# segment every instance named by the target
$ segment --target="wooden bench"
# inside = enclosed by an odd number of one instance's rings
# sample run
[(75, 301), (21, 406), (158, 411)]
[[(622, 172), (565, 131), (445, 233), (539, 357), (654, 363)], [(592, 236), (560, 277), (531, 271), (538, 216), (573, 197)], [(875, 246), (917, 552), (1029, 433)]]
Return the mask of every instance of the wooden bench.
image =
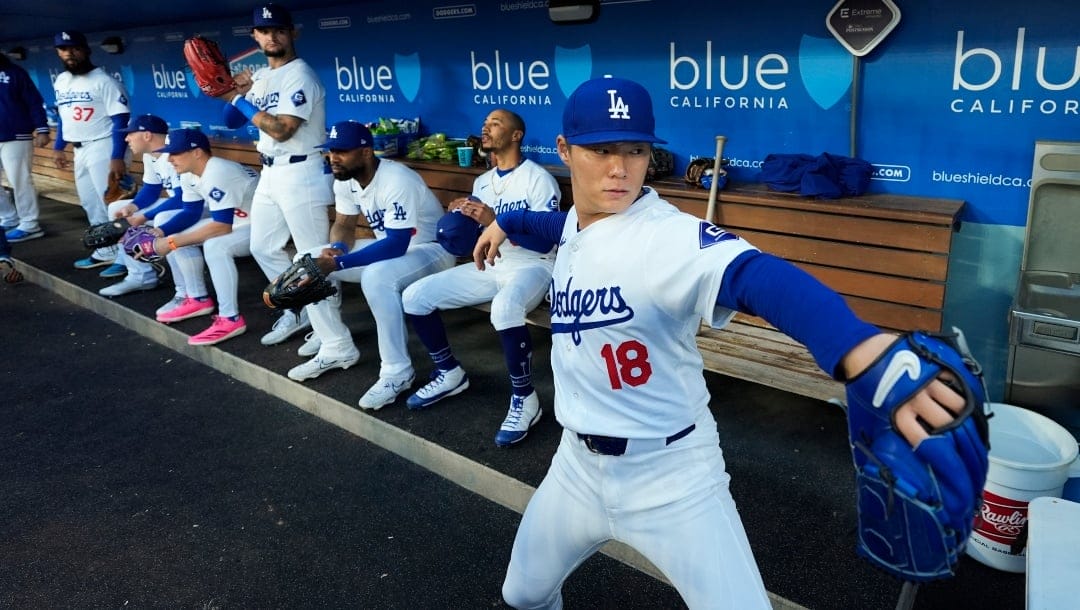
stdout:
[[(893, 330), (941, 330), (949, 256), (963, 201), (878, 194), (834, 200), (818, 200), (770, 191), (761, 184), (730, 185), (719, 193), (716, 223), (746, 239), (760, 248), (789, 260), (841, 294), (859, 316), (883, 328)], [(822, 400), (843, 399), (843, 386), (819, 370), (806, 348), (758, 318), (740, 314), (722, 331), (702, 326), (696, 339), (707, 370)], [(444, 206), (452, 200), (471, 193), (473, 181), (482, 169), (398, 158), (419, 172)], [(35, 149), (33, 170), (41, 195), (61, 200), (73, 199), (73, 178), (70, 171), (53, 167), (51, 150)], [(660, 195), (685, 212), (704, 218), (709, 192), (686, 184), (681, 179), (667, 179), (649, 183)], [(212, 141), (214, 154), (261, 170), (255, 147), (246, 142)], [(563, 190), (563, 209), (573, 204), (569, 177), (564, 167), (550, 167)], [(550, 318), (544, 305), (528, 314), (529, 323), (550, 328)], [(131, 172), (141, 178), (141, 160), (133, 160)], [(371, 235), (367, 227), (360, 227), (357, 237)]]

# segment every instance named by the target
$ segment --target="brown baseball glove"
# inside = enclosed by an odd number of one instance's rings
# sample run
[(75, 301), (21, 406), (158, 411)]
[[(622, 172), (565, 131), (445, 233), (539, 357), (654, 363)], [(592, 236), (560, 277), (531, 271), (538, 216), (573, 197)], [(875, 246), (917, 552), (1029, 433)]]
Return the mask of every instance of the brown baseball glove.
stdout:
[(109, 179), (109, 184), (107, 189), (103, 196), (103, 201), (107, 204), (123, 199), (129, 199), (133, 198), (136, 191), (134, 178), (129, 174), (125, 174), (118, 178), (110, 172)]
[(184, 48), (185, 58), (191, 70), (196, 82), (204, 94), (213, 97), (218, 97), (234, 89), (236, 85), (230, 69), (229, 63), (215, 41), (201, 36), (196, 36), (185, 41)]

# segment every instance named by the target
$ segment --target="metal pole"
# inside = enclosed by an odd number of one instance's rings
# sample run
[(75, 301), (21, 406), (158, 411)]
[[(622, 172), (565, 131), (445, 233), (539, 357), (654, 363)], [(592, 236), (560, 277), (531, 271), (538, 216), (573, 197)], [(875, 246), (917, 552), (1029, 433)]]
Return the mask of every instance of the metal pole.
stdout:
[(851, 92), (850, 130), (849, 157), (857, 157), (857, 116), (859, 104), (858, 98), (860, 86), (860, 72), (861, 65), (859, 56), (852, 55), (853, 61), (853, 66)]

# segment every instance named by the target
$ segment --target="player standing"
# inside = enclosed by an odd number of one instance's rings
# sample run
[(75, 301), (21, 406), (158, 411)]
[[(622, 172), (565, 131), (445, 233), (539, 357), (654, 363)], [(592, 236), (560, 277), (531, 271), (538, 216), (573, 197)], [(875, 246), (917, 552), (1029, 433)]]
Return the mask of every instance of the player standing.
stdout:
[[(66, 168), (69, 164), (63, 152), (69, 142), (74, 148), (74, 174), (78, 196), (91, 225), (107, 222), (109, 218), (103, 197), (108, 188), (110, 174), (118, 179), (126, 174), (126, 153), (125, 130), (130, 114), (128, 96), (122, 84), (90, 61), (91, 52), (85, 36), (80, 32), (68, 30), (55, 34), (54, 45), (66, 71), (57, 76), (54, 85), (59, 121), (54, 148), (54, 163), (59, 168)], [(90, 256), (75, 262), (76, 269), (89, 269), (102, 266), (108, 267), (100, 273), (101, 277), (120, 277), (127, 269), (115, 261), (118, 249), (113, 246), (96, 249)]]
[[(505, 446), (521, 441), (542, 415), (540, 402), (532, 383), (532, 342), (525, 320), (525, 315), (539, 304), (548, 290), (554, 258), (555, 241), (515, 235), (510, 245), (504, 247), (499, 265), (486, 272), (478, 270), (471, 265), (461, 265), (418, 281), (404, 292), (404, 308), (414, 329), (431, 356), (437, 368), (431, 375), (431, 381), (407, 399), (411, 409), (422, 409), (468, 388), (469, 382), (465, 371), (452, 352), (438, 311), (491, 302), (491, 323), (500, 336), (510, 377), (512, 392), (508, 413), (495, 437), (496, 446)], [(521, 146), (525, 133), (524, 119), (509, 110), (497, 109), (488, 114), (482, 128), (482, 148), (496, 159), (496, 166), (476, 178), (471, 197), (457, 199), (448, 205), (485, 226), (494, 221), (496, 214), (513, 210), (558, 211), (561, 191), (555, 179), (540, 165), (522, 157)]]
[[(331, 244), (311, 251), (321, 270), (337, 283), (344, 281), (359, 282), (375, 321), (381, 363), (378, 381), (359, 399), (359, 406), (366, 409), (378, 409), (393, 402), (414, 381), (414, 371), (407, 347), (407, 331), (402, 306), (402, 291), (414, 281), (453, 266), (455, 258), (435, 241), (436, 224), (443, 213), (443, 207), (419, 174), (410, 168), (391, 159), (380, 159), (374, 155), (372, 134), (363, 124), (345, 120), (333, 126), (326, 144), (335, 181), (336, 216), (330, 234)], [(309, 307), (314, 335), (300, 348), (300, 355), (315, 357), (289, 371), (288, 376), (297, 381), (313, 378), (332, 368), (347, 368), (357, 361), (359, 353), (340, 314), (340, 293)], [(355, 241), (357, 221), (362, 213), (374, 234), (374, 240)]]
[[(296, 55), (295, 42), (298, 35), (290, 12), (276, 4), (265, 4), (254, 8), (252, 37), (266, 57), (269, 65), (251, 74), (241, 73), (236, 76), (237, 89), (218, 97), (228, 103), (225, 108), (225, 123), (233, 129), (249, 121), (259, 129), (258, 149), (263, 166), (251, 211), (251, 252), (266, 276), (271, 282), (290, 266), (291, 259), (284, 247), (291, 236), (297, 251), (306, 251), (326, 243), (329, 229), (328, 206), (332, 204), (331, 179), (318, 147), (326, 138), (325, 90), (313, 69)], [(276, 321), (272, 330), (260, 339), (264, 345), (278, 344), (310, 325), (306, 309), (298, 316), (285, 313)]]
[(44, 147), (49, 143), (49, 132), (41, 94), (25, 70), (11, 61), (6, 54), (0, 53), (0, 167), (7, 176), (14, 196), (14, 206), (6, 191), (0, 192), (0, 221), (8, 242), (15, 243), (38, 238), (45, 235), (38, 223), (39, 210), (36, 190), (32, 181), (30, 168), (34, 145)]
[[(673, 207), (644, 184), (652, 144), (663, 141), (655, 136), (651, 99), (643, 87), (625, 79), (594, 79), (581, 84), (568, 100), (556, 149), (570, 171), (574, 205), (568, 213), (540, 214), (518, 211), (501, 214), (479, 239), (474, 256), (478, 266), (493, 264), (505, 231), (525, 231), (561, 241), (551, 284), (552, 355), (556, 417), (565, 430), (547, 475), (529, 502), (518, 530), (503, 587), (504, 600), (516, 608), (562, 608), (561, 586), (566, 577), (607, 540), (617, 539), (635, 548), (665, 574), (690, 608), (771, 608), (731, 494), (695, 338), (701, 319), (720, 328), (738, 311), (756, 314), (806, 345), (822, 368), (839, 379), (850, 379), (871, 364), (896, 339), (855, 317), (840, 296), (784, 260), (762, 253), (738, 237)], [(965, 400), (935, 379), (902, 407), (937, 427), (950, 422)], [(918, 425), (903, 434), (912, 445), (928, 435)]]

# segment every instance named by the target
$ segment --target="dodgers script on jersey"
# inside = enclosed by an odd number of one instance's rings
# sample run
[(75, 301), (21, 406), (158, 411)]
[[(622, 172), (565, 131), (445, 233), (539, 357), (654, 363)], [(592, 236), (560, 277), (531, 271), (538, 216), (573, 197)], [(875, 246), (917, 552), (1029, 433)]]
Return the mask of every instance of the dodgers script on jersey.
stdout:
[[(755, 248), (738, 237), (700, 219), (684, 214), (646, 187), (645, 192), (625, 213), (612, 215), (578, 232), (576, 210), (571, 209), (562, 235), (550, 289), (553, 368), (556, 384), (555, 411), (560, 424), (574, 432), (634, 438), (664, 438), (693, 424), (708, 407), (708, 395), (695, 338), (701, 318), (718, 328), (726, 324), (735, 313), (715, 305), (725, 269), (739, 254)], [(616, 277), (633, 277), (633, 283), (614, 285), (610, 280)], [(639, 270), (628, 275), (626, 269)]]
[(221, 210), (234, 209), (233, 224), (234, 229), (249, 223), (252, 200), (259, 176), (257, 172), (241, 164), (218, 157), (210, 157), (201, 176), (193, 176), (193, 186), (204, 201), (211, 212)]
[[(561, 191), (555, 178), (545, 169), (531, 160), (525, 160), (509, 173), (499, 177), (496, 167), (477, 177), (474, 182), (472, 195), (493, 209), (496, 215), (508, 211), (519, 209), (528, 209), (540, 212), (558, 211)], [(517, 258), (537, 258), (544, 254), (512, 244), (508, 241), (499, 248), (504, 262)]]
[(109, 75), (99, 66), (84, 75), (75, 75), (66, 71), (58, 75), (54, 83), (57, 109), (60, 117), (63, 139), (69, 142), (87, 142), (110, 137), (113, 127), (110, 115), (130, 113), (128, 98), (121, 84)]
[(291, 115), (305, 120), (293, 136), (284, 142), (278, 142), (261, 129), (257, 148), (260, 153), (274, 157), (285, 155), (307, 155), (316, 153), (315, 148), (326, 140), (325, 91), (318, 77), (308, 64), (299, 57), (276, 69), (262, 67), (252, 75), (252, 87), (244, 97), (259, 109), (273, 115)]
[(410, 168), (390, 159), (381, 159), (374, 176), (366, 188), (362, 188), (355, 179), (334, 181), (334, 190), (337, 214), (350, 215), (363, 214), (378, 240), (386, 237), (386, 229), (413, 229), (410, 245), (435, 241), (436, 225), (443, 212), (442, 206), (420, 176)]

